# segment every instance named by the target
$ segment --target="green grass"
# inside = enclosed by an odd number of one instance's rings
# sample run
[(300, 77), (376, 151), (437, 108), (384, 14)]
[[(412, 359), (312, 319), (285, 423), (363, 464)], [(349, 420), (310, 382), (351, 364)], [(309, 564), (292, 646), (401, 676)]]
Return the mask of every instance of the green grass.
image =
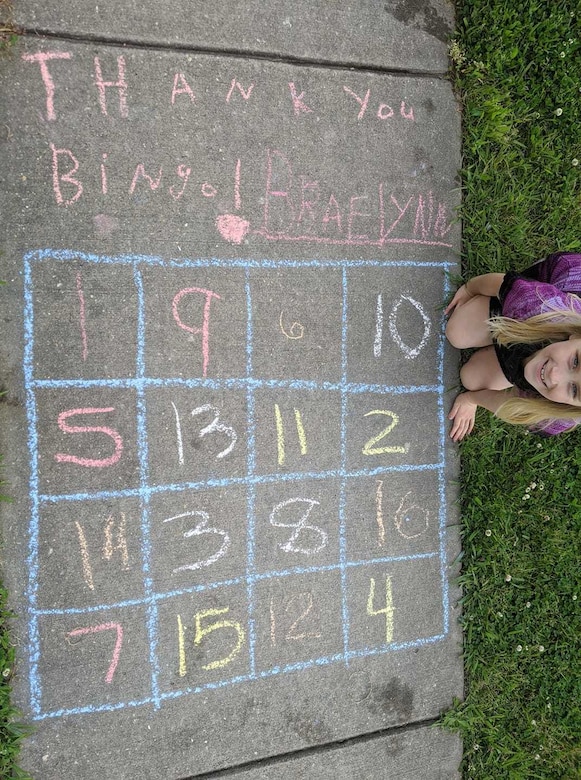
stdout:
[[(504, 425), (485, 413), (479, 413), (475, 432), (461, 446), (461, 483), (463, 623), (466, 682), (465, 699), (443, 717), (443, 725), (459, 730), (464, 740), (463, 777), (485, 780), (542, 778), (557, 780), (581, 778), (581, 578), (581, 431), (547, 440)], [(581, 250), (581, 161), (581, 111), (581, 2), (571, 0), (457, 0), (457, 33), (451, 52), (455, 85), (463, 107), (463, 268), (465, 278), (481, 273), (521, 268), (557, 249)]]
[[(10, 629), (10, 623), (13, 615), (7, 606), (7, 593), (0, 583), (0, 778), (25, 778), (29, 777), (17, 768), (17, 761), (21, 740), (30, 731), (20, 720), (20, 714), (11, 704), (11, 692), (10, 681), (13, 672), (15, 657), (15, 650), (11, 642)], [(3, 495), (4, 483), (0, 480), (0, 501), (9, 501), (8, 497)], [(0, 470), (2, 464), (0, 458)]]
[(12, 21), (12, 4), (11, 0), (0, 0), (0, 55), (8, 53), (18, 39), (18, 33)]
[[(482, 412), (474, 434), (462, 445), (461, 496), (463, 551), (462, 585), (465, 640), (466, 697), (443, 717), (443, 724), (460, 732), (464, 740), (463, 777), (484, 780), (521, 779), (572, 780), (581, 776), (581, 639), (579, 562), (581, 558), (581, 432), (546, 440), (506, 426)], [(581, 3), (577, 0), (458, 0), (454, 79), (463, 107), (463, 263), (466, 278), (479, 273), (520, 268), (556, 249), (581, 249), (581, 162), (581, 105)], [(9, 703), (7, 679), (0, 687), (0, 777), (17, 777), (14, 759), (22, 730)], [(13, 653), (5, 630), (11, 616), (6, 612), (4, 592), (0, 590), (0, 670), (12, 669)]]

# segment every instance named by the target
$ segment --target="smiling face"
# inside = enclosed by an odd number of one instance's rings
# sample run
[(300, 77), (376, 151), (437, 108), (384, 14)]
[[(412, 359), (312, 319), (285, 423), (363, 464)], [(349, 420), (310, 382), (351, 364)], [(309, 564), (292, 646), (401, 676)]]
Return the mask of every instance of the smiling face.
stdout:
[(529, 383), (540, 395), (552, 401), (581, 407), (581, 339), (572, 337), (568, 340), (553, 343), (533, 354), (526, 362), (524, 368), (524, 376)]

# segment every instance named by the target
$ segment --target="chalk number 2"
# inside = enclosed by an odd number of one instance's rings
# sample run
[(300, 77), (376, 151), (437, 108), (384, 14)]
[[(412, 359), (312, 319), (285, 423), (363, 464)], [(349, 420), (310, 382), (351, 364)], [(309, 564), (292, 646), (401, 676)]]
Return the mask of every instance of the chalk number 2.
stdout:
[(390, 418), (389, 424), (375, 436), (368, 440), (362, 450), (364, 455), (376, 455), (388, 453), (405, 453), (409, 451), (409, 443), (402, 445), (375, 447), (378, 443), (392, 432), (399, 422), (399, 417), (396, 413), (386, 410), (374, 410), (365, 414), (366, 417), (373, 415), (384, 415)]

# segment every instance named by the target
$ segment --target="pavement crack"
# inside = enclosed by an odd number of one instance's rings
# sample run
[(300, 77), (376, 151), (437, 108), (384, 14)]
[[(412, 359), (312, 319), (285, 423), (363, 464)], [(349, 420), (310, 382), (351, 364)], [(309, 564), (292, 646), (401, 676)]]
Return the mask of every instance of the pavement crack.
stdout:
[(447, 72), (382, 67), (370, 64), (363, 64), (337, 60), (319, 60), (312, 58), (287, 55), (279, 55), (270, 51), (263, 51), (193, 46), (176, 42), (171, 43), (155, 42), (104, 36), (67, 34), (39, 28), (25, 28), (19, 28), (19, 33), (26, 37), (43, 38), (77, 43), (96, 44), (122, 48), (132, 48), (153, 51), (163, 51), (203, 55), (215, 57), (250, 60), (316, 68), (324, 70), (345, 70), (411, 78), (449, 79)]

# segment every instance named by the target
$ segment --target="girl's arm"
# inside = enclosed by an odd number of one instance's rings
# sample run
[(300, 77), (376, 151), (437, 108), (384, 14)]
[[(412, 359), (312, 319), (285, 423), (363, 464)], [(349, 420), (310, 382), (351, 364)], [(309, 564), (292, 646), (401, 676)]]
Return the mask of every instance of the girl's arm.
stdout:
[(481, 295), (489, 297), (493, 297), (497, 296), (500, 290), (505, 274), (501, 273), (490, 273), (471, 278), (467, 283), (462, 285), (456, 292), (452, 300), (445, 310), (445, 314), (450, 314), (456, 307), (461, 305), (477, 295)]
[(473, 430), (477, 407), (480, 406), (495, 414), (503, 403), (509, 398), (519, 394), (515, 387), (508, 390), (490, 390), (486, 389), (475, 391), (469, 391), (461, 393), (457, 396), (448, 417), (453, 423), (450, 435), (453, 441), (457, 442), (461, 440)]

